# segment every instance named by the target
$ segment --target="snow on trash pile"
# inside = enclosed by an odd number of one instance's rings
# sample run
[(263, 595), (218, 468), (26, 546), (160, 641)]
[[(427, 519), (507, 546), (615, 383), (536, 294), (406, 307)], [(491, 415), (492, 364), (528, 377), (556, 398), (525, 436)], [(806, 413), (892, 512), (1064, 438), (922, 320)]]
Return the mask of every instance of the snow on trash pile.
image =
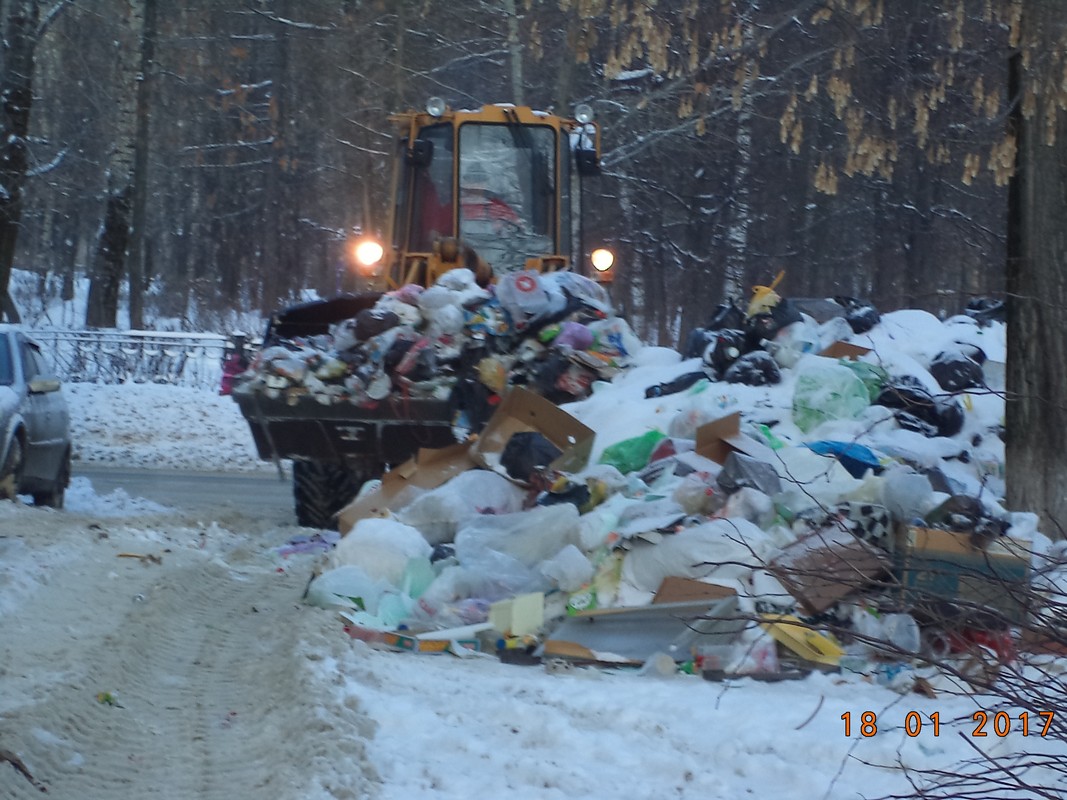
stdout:
[[(778, 653), (779, 662), (746, 659), (751, 671), (839, 668), (868, 673), (883, 669), (887, 653), (869, 643), (876, 633), (894, 643), (888, 657), (905, 665), (945, 640), (983, 645), (1003, 661), (1013, 656), (1005, 633), (1031, 612), (1015, 601), (1030, 582), (1031, 564), (1049, 552), (1049, 541), (1037, 530), (1036, 515), (1004, 508), (1003, 399), (982, 367), (1004, 363), (1004, 322), (965, 314), (944, 321), (913, 309), (880, 315), (865, 303), (841, 303), (821, 320), (772, 291), (761, 306), (716, 317), (726, 325), (694, 331), (683, 353), (660, 347), (635, 348), (627, 370), (590, 384), (588, 397), (561, 406), (571, 419), (596, 434), (578, 462), (558, 470), (546, 455), (529, 471), (510, 474), (472, 447), (470, 468), (432, 488), (406, 487), (401, 496), (368, 486), (341, 517), (345, 537), (312, 583), (312, 598), (320, 605), (344, 608), (351, 635), (408, 650), (380, 632), (462, 639), (470, 649), (487, 649), (518, 638), (545, 659), (612, 660), (587, 642), (575, 622), (603, 613), (630, 640), (669, 623), (623, 613), (669, 603), (680, 614), (695, 601), (707, 613), (745, 619), (748, 625), (716, 627), (719, 644)], [(978, 564), (984, 579), (927, 591), (931, 557)], [(713, 656), (685, 638), (672, 657), (688, 669)], [(516, 609), (531, 597), (541, 607), (521, 625)], [(552, 438), (552, 430), (534, 430), (528, 440)], [(394, 550), (384, 570), (381, 548)], [(949, 647), (963, 659), (970, 649)]]

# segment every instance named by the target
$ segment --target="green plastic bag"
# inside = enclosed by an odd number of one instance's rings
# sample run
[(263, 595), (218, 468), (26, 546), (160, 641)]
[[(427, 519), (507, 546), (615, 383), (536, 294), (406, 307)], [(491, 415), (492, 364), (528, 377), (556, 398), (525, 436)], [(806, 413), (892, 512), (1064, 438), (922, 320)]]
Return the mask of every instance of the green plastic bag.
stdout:
[(797, 377), (794, 394), (792, 412), (794, 422), (801, 431), (808, 433), (825, 421), (835, 419), (849, 419), (857, 417), (870, 403), (868, 388), (859, 375), (850, 368), (834, 362), (819, 363), (819, 359), (807, 364)]
[(621, 441), (606, 448), (601, 455), (599, 463), (614, 466), (624, 475), (641, 469), (646, 466), (657, 444), (667, 436), (663, 432), (653, 429), (640, 436)]
[(872, 403), (879, 395), (888, 379), (888, 374), (885, 369), (874, 364), (847, 359), (842, 359), (837, 362), (852, 371), (860, 377), (867, 389), (869, 398)]

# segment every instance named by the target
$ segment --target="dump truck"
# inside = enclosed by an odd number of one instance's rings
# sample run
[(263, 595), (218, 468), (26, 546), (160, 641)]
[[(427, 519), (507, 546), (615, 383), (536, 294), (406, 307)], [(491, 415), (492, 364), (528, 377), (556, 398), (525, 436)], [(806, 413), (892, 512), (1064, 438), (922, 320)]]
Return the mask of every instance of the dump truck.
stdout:
[[(351, 243), (352, 260), (367, 290), (282, 309), (272, 315), (263, 339), (263, 349), (280, 342), (324, 336), (337, 324), (375, 307), (384, 294), (410, 285), (433, 287), (447, 272), (461, 268), (472, 271), (479, 286), (487, 286), (507, 274), (532, 270), (539, 274), (568, 271), (602, 282), (612, 279), (613, 257), (606, 248), (586, 249), (581, 222), (582, 181), (599, 172), (600, 130), (588, 106), (579, 106), (571, 118), (513, 105), (488, 105), (475, 110), (453, 110), (435, 98), (423, 109), (390, 116), (396, 128), (391, 204), (386, 232), (380, 239), (366, 235)], [(261, 380), (239, 382), (232, 395), (250, 427), (259, 456), (277, 463), (290, 459), (295, 512), (299, 525), (322, 528), (335, 526), (336, 513), (356, 495), (362, 484), (412, 457), (420, 448), (445, 446), (476, 429), (480, 421), (461, 430), (456, 426), (460, 403), (454, 391), (420, 395), (391, 386), (386, 394), (326, 402), (303, 391)]]

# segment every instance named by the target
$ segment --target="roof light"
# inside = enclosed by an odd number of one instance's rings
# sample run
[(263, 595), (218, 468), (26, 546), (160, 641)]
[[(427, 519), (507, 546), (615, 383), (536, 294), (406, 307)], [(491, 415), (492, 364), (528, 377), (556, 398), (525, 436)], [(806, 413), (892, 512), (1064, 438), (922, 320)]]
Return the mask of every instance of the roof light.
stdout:
[(427, 113), (434, 117), (440, 117), (445, 113), (447, 106), (443, 99), (437, 96), (429, 98), (426, 104), (426, 109)]
[(585, 124), (594, 120), (594, 113), (592, 108), (590, 105), (583, 103), (576, 106), (574, 112), (576, 120), (580, 123)]

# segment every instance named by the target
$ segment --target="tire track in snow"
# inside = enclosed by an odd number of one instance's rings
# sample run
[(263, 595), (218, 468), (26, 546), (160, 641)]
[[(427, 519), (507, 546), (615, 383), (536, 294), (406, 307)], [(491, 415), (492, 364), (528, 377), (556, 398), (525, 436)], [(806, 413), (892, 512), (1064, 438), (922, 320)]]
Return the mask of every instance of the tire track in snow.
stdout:
[[(374, 795), (374, 772), (365, 762), (364, 739), (374, 727), (342, 692), (319, 679), (309, 681), (309, 660), (330, 663), (341, 647), (349, 646), (330, 614), (300, 604), (305, 575), (284, 575), (262, 568), (236, 571), (216, 560), (167, 569), (143, 603), (132, 603), (120, 624), (102, 637), (78, 648), (73, 677), (56, 686), (45, 701), (19, 707), (0, 717), (0, 738), (7, 749), (18, 752), (36, 778), (48, 786), (48, 797), (75, 800), (137, 799), (194, 800), (353, 798)], [(43, 796), (12, 769), (0, 769), (0, 797), (25, 798)], [(96, 701), (97, 692), (111, 692), (115, 705)]]

